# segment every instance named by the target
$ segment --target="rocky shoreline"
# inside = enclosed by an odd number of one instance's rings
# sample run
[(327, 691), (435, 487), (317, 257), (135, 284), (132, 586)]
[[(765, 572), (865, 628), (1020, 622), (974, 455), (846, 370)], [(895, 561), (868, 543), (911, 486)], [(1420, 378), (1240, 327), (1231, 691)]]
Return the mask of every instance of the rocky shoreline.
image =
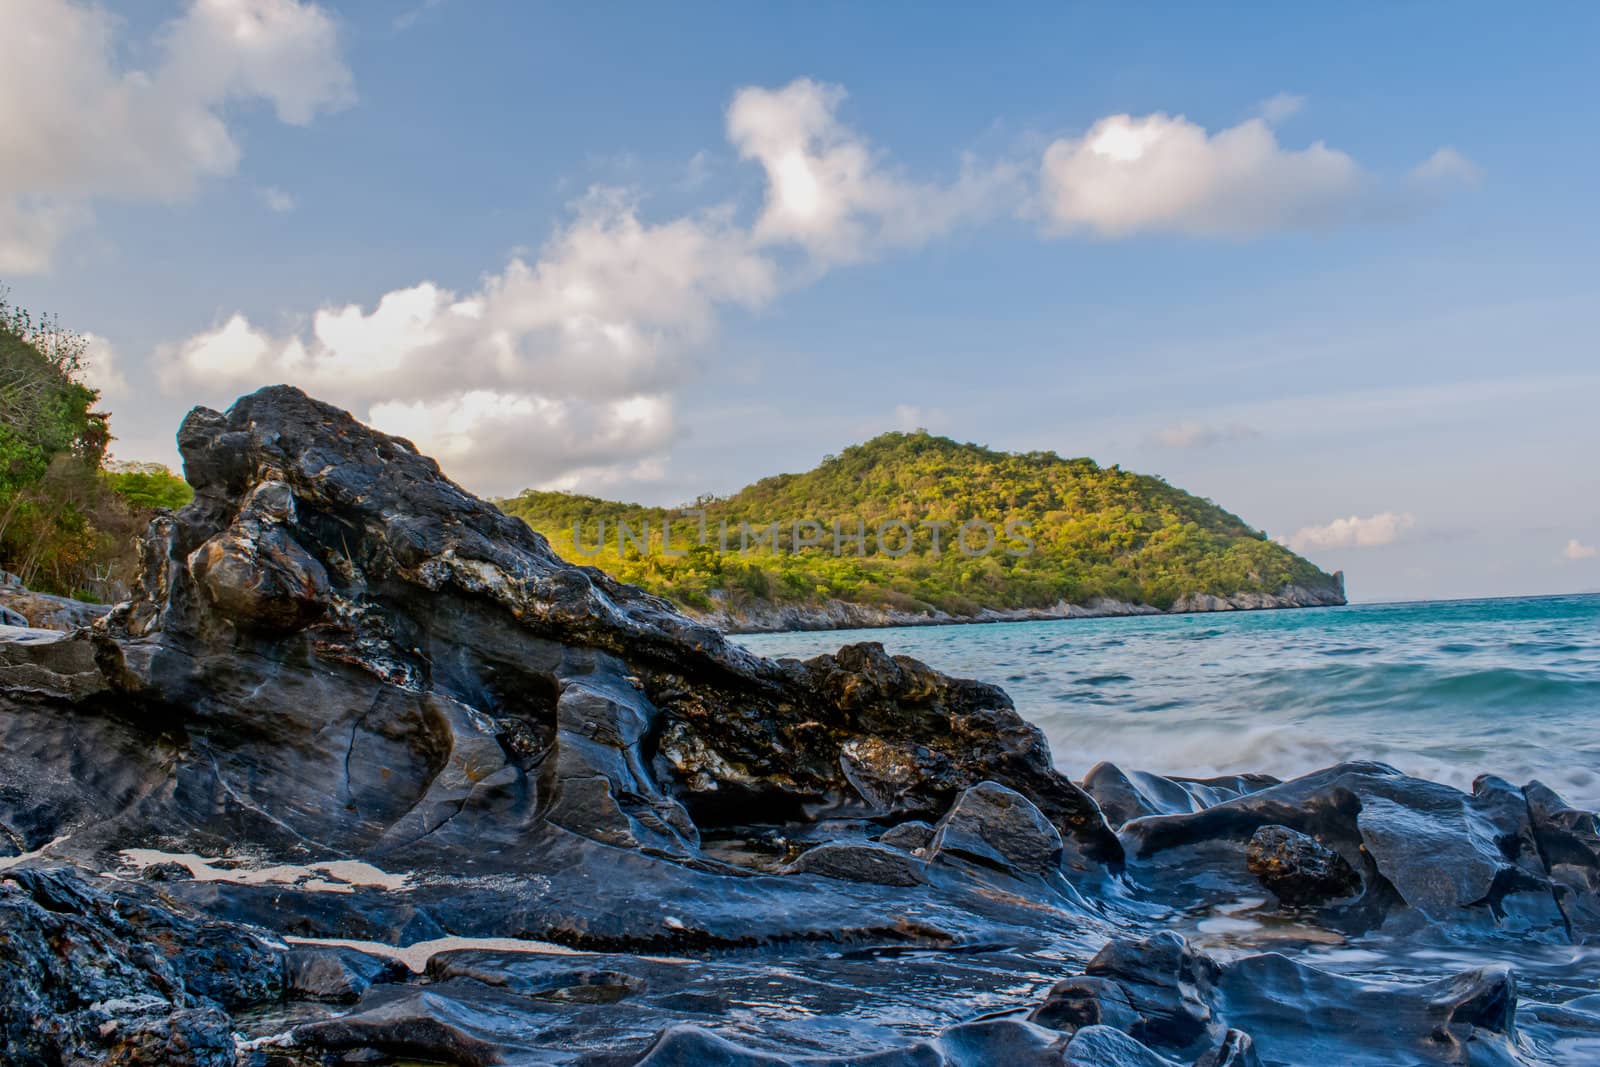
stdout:
[(1168, 609), (1107, 598), (1094, 598), (1081, 605), (1062, 601), (1048, 607), (1016, 609), (987, 609), (975, 614), (955, 614), (939, 611), (917, 612), (837, 600), (815, 605), (778, 605), (759, 603), (720, 607), (709, 611), (682, 609), (687, 617), (730, 634), (739, 634), (1068, 620), (1074, 619), (1345, 606), (1343, 572), (1335, 573), (1336, 587), (1323, 589), (1289, 585), (1273, 593), (1243, 592), (1224, 597), (1206, 593), (1186, 594)]
[(1587, 962), (1600, 942), (1600, 826), (1541, 785), (1481, 777), (1469, 794), (1370, 763), (1348, 763), (1283, 783), (1264, 774), (1177, 780), (1101, 764), (1077, 783), (1056, 772), (1048, 746), (1002, 691), (860, 643), (805, 662), (762, 660), (658, 599), (557, 558), (539, 535), (456, 487), (413, 448), (284, 386), (242, 397), (226, 414), (196, 408), (178, 434), (195, 502), (151, 526), (139, 592), (92, 625), (67, 632), (0, 627), (0, 1042), (7, 1064), (317, 1065), (427, 1062), (461, 1064), (1200, 1067), (1588, 1063), (1600, 1041), (1600, 995)]

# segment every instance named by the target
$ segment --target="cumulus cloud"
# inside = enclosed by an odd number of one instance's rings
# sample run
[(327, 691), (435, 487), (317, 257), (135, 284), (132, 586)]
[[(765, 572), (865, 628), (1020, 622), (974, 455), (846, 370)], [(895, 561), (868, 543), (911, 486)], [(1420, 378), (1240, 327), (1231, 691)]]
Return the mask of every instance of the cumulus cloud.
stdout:
[(112, 403), (131, 397), (133, 390), (123, 368), (123, 360), (113, 345), (104, 337), (92, 333), (85, 335), (84, 367), (85, 377), (91, 386), (97, 389), (103, 402)]
[(796, 243), (818, 260), (833, 263), (856, 261), (883, 247), (919, 245), (961, 223), (1002, 210), (1016, 181), (1016, 172), (1005, 164), (981, 165), (968, 158), (954, 182), (940, 185), (909, 181), (887, 165), (867, 140), (839, 120), (836, 113), (846, 94), (842, 87), (800, 78), (777, 90), (750, 86), (737, 92), (727, 114), (727, 134), (742, 158), (760, 163), (768, 177), (765, 207), (753, 230), (755, 239), (764, 243)]
[[(1299, 149), (1282, 146), (1272, 125), (1299, 110), (1301, 98), (1280, 95), (1262, 105), (1262, 115), (1213, 133), (1178, 114), (1114, 115), (1099, 119), (1082, 137), (1058, 139), (1046, 149), (1039, 173), (1043, 212), (1054, 232), (1117, 238), (1150, 233), (1213, 237), (1251, 237), (1274, 231), (1322, 229), (1351, 219), (1394, 211), (1385, 201), (1399, 194), (1384, 188), (1350, 156), (1319, 141)], [(1435, 185), (1473, 176), (1475, 168), (1455, 150), (1444, 147), (1412, 172), (1413, 185)]]
[(1325, 525), (1304, 527), (1281, 541), (1298, 553), (1323, 549), (1357, 547), (1378, 547), (1394, 543), (1417, 524), (1415, 517), (1408, 513), (1385, 512), (1366, 517), (1353, 516), (1333, 520)]
[(1595, 546), (1582, 543), (1578, 539), (1574, 538), (1568, 541), (1562, 552), (1563, 558), (1570, 561), (1575, 561), (1595, 558), (1600, 555), (1600, 549)]
[(1185, 421), (1158, 430), (1153, 436), (1154, 442), (1165, 447), (1190, 449), (1208, 447), (1219, 444), (1253, 438), (1260, 435), (1251, 427), (1241, 424), (1211, 425), (1199, 422)]
[(1281, 147), (1269, 122), (1257, 117), (1213, 134), (1182, 117), (1158, 113), (1145, 116), (1115, 115), (1098, 120), (1083, 137), (1057, 140), (1045, 151), (1041, 180), (1047, 213), (1054, 226), (1065, 232), (1085, 231), (1116, 238), (1149, 231), (1210, 236), (1251, 235), (1275, 229), (1316, 228), (1337, 222), (1347, 213), (1364, 183), (1361, 169), (1350, 156), (1318, 142), (1298, 151)]
[(1439, 149), (1410, 172), (1410, 177), (1416, 182), (1428, 185), (1434, 185), (1454, 183), (1474, 184), (1481, 180), (1482, 170), (1453, 147), (1446, 146)]
[(276, 381), (289, 381), (357, 412), (381, 428), (410, 437), (464, 481), (497, 491), (521, 488), (517, 478), (541, 484), (570, 471), (636, 462), (665, 445), (673, 434), (672, 393), (692, 372), (686, 354), (714, 328), (719, 306), (763, 304), (777, 291), (776, 268), (720, 210), (652, 225), (640, 220), (635, 202), (614, 191), (596, 190), (575, 205), (575, 217), (532, 260), (516, 258), (470, 293), (455, 293), (429, 282), (385, 293), (371, 306), (324, 307), (303, 328), (274, 332), (241, 314), (158, 353), (159, 374), (167, 391), (225, 397)]
[(187, 196), (202, 178), (233, 173), (241, 153), (229, 127), (229, 103), (257, 101), (269, 103), (280, 121), (299, 125), (352, 100), (352, 79), (341, 57), (335, 23), (318, 5), (300, 0), (192, 0), (185, 12), (159, 29), (146, 47), (156, 62), (145, 69), (123, 65), (129, 42), (119, 39), (121, 21), (103, 8), (60, 0), (0, 0), (0, 99), (27, 104), (0, 108), (0, 271), (31, 272), (47, 269), (57, 244), (72, 229), (86, 222), (97, 198), (169, 201)]

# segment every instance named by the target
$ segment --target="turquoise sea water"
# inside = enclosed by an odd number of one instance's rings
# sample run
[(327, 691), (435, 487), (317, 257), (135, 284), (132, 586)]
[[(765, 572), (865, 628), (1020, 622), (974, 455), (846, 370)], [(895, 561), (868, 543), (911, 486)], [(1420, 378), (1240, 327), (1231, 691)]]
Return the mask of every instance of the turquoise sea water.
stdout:
[(756, 635), (735, 638), (761, 655), (809, 657), (855, 641), (880, 641), (891, 653), (909, 654), (949, 673), (991, 681), (1007, 689), (1021, 713), (1045, 730), (1059, 768), (1076, 778), (1103, 759), (1130, 769), (1194, 776), (1258, 770), (1285, 778), (1347, 759), (1373, 759), (1466, 789), (1479, 773), (1493, 773), (1520, 785), (1537, 777), (1578, 806), (1600, 808), (1600, 595), (1350, 606), (1343, 608)]

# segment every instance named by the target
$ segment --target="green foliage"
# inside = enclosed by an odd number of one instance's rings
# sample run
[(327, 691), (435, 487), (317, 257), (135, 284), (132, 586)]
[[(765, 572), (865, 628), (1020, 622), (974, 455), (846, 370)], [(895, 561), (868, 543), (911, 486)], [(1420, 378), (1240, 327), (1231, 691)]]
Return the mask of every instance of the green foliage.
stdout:
[(40, 590), (91, 599), (110, 599), (124, 593), (137, 565), (136, 539), (156, 507), (181, 506), (191, 495), (186, 484), (158, 464), (102, 470), (110, 439), (108, 414), (94, 410), (99, 394), (82, 380), (87, 339), (67, 330), (51, 317), (37, 318), (9, 304), (0, 288), (0, 567), (18, 574), (27, 585)]
[[(564, 558), (596, 566), (694, 609), (721, 603), (813, 604), (836, 599), (917, 612), (935, 608), (960, 615), (988, 609), (1037, 608), (1107, 597), (1165, 608), (1187, 593), (1274, 592), (1289, 583), (1326, 588), (1332, 578), (1215, 504), (1174, 488), (1163, 480), (1048, 452), (1005, 453), (920, 432), (886, 434), (827, 458), (812, 472), (766, 478), (727, 498), (701, 498), (710, 544), (671, 558), (660, 551), (660, 528), (668, 525), (674, 550), (696, 544), (700, 522), (673, 509), (647, 508), (572, 494), (528, 491), (500, 505), (545, 535)], [(995, 549), (974, 558), (953, 549), (957, 526), (970, 519), (984, 520), (996, 530)], [(903, 521), (914, 527), (910, 551), (897, 559), (880, 551), (875, 534), (880, 523)], [(653, 550), (617, 549), (616, 520), (652, 530)], [(780, 552), (741, 546), (741, 522), (759, 534), (777, 520)], [(794, 552), (796, 519), (820, 524), (823, 544)], [(596, 523), (606, 520), (606, 545), (596, 553)], [(947, 521), (936, 552), (930, 521)], [(834, 521), (841, 524), (843, 555), (834, 555)], [(864, 545), (850, 540), (860, 521), (867, 531)], [(885, 547), (898, 552), (900, 533), (892, 532)]]
[(110, 465), (104, 474), (107, 486), (132, 508), (142, 510), (166, 509), (175, 510), (188, 504), (193, 498), (193, 490), (186, 482), (163, 465), (152, 463), (119, 463)]

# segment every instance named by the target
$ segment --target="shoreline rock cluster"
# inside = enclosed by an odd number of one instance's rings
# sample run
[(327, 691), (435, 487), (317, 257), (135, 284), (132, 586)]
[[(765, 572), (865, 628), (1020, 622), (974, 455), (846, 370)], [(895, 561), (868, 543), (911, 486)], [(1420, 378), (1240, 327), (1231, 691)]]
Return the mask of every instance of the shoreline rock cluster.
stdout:
[(479, 1064), (1175, 1065), (1575, 1063), (1600, 1040), (1600, 994), (1575, 959), (1600, 944), (1600, 828), (1543, 786), (1481, 778), (1470, 795), (1375, 764), (1349, 763), (1285, 783), (1261, 774), (1189, 781), (1099, 765), (1079, 784), (1056, 772), (1045, 740), (1000, 690), (861, 643), (805, 662), (762, 660), (649, 595), (558, 559), (539, 535), (456, 487), (412, 447), (284, 386), (242, 397), (226, 414), (196, 408), (178, 434), (194, 503), (152, 524), (138, 595), (69, 633), (0, 627), (0, 1026), (7, 1062), (286, 1066), (412, 1062)]
[(729, 634), (739, 634), (1043, 621), (1134, 616), (1147, 616), (1345, 606), (1342, 572), (1335, 574), (1337, 588), (1312, 588), (1290, 585), (1272, 593), (1243, 592), (1225, 597), (1205, 593), (1187, 594), (1165, 610), (1153, 606), (1099, 597), (1082, 604), (1061, 601), (1046, 608), (988, 609), (972, 615), (957, 615), (940, 611), (920, 612), (837, 600), (818, 605), (749, 604), (717, 607), (705, 612), (685, 609), (685, 615)]

